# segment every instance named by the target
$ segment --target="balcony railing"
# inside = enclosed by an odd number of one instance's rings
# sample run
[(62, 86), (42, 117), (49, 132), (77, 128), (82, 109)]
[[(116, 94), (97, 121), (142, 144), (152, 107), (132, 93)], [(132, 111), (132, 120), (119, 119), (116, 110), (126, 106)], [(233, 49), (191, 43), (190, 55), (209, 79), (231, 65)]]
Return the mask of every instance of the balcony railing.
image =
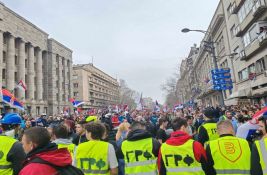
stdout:
[(260, 33), (258, 37), (258, 38), (260, 45), (262, 45), (267, 42), (267, 31), (263, 31), (265, 32)]
[(265, 13), (265, 11), (267, 8), (266, 4), (264, 0), (256, 0), (254, 5), (252, 9), (253, 15), (255, 17), (261, 15), (264, 11)]

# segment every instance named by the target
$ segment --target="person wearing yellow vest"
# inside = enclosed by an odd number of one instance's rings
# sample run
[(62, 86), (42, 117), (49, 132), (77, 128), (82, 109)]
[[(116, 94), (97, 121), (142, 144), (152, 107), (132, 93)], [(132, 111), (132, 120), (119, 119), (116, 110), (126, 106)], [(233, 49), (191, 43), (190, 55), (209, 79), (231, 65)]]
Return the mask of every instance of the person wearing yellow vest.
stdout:
[(208, 163), (210, 167), (211, 174), (218, 174), (235, 175), (250, 174), (251, 166), (250, 159), (251, 161), (251, 156), (250, 145), (247, 140), (240, 138), (235, 137), (235, 132), (232, 123), (228, 120), (218, 122), (217, 127), (217, 131), (220, 136), (217, 140), (210, 141), (206, 148), (206, 152), (208, 160)]
[(158, 170), (160, 175), (188, 175), (192, 174), (199, 175), (203, 175), (210, 169), (207, 165), (207, 160), (205, 151), (203, 147), (199, 142), (192, 140), (192, 137), (187, 133), (189, 132), (188, 128), (188, 124), (185, 118), (175, 118), (171, 124), (174, 131), (169, 139), (164, 143), (162, 145), (159, 152), (158, 159)]
[(114, 148), (111, 144), (100, 140), (104, 137), (103, 136), (105, 131), (105, 127), (101, 123), (97, 122), (93, 122), (91, 123), (90, 123), (85, 126), (86, 132), (86, 136), (89, 141), (87, 142), (82, 143), (78, 145), (77, 150), (74, 157), (75, 157), (75, 165), (84, 172), (85, 175), (117, 175), (118, 173), (118, 164)]
[(204, 147), (209, 141), (219, 138), (219, 136), (217, 132), (216, 125), (217, 121), (215, 120), (216, 112), (214, 108), (209, 107), (205, 109), (204, 109), (202, 113), (203, 113), (205, 122), (198, 128), (198, 137), (197, 141), (201, 143)]
[(14, 139), (15, 133), (15, 129), (16, 131), (19, 127), (21, 123), (21, 118), (18, 114), (14, 113), (6, 113), (4, 117), (0, 122), (1, 126), (0, 125), (0, 130), (2, 130), (2, 133), (0, 133), (0, 175), (17, 175), (22, 168), (22, 163), (24, 160), (26, 156), (23, 149), (22, 144), (18, 141)]
[(56, 140), (52, 141), (58, 145), (58, 149), (63, 148), (67, 148), (70, 154), (73, 159), (74, 152), (76, 147), (75, 144), (73, 144), (71, 139), (69, 138), (69, 134), (67, 126), (63, 124), (59, 124), (59, 125), (54, 126), (52, 130), (52, 134), (54, 139)]
[(252, 145), (251, 161), (251, 174), (254, 175), (267, 175), (267, 114), (266, 112), (263, 116), (258, 119), (259, 123), (258, 122), (259, 128), (259, 130), (262, 135), (262, 136), (261, 140), (258, 140), (254, 142), (256, 143)]
[(160, 144), (156, 139), (152, 138), (151, 134), (147, 131), (146, 130), (146, 126), (144, 121), (136, 121), (131, 124), (129, 134), (128, 132), (127, 139), (123, 141), (118, 151), (118, 159), (121, 160), (123, 159), (125, 164), (125, 175), (133, 175), (140, 174), (153, 175), (157, 175), (157, 166), (156, 162), (160, 145)]

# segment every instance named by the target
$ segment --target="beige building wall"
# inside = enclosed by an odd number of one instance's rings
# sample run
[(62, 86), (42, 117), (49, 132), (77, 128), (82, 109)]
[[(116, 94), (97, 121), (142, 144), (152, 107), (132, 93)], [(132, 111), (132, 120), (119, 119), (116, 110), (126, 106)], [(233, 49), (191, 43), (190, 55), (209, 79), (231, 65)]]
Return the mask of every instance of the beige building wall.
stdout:
[[(266, 34), (266, 30), (260, 33), (260, 27), (267, 28), (267, 5), (265, 0), (252, 1), (252, 0), (239, 1), (235, 0), (228, 0), (222, 1), (224, 8), (224, 12), (227, 17), (226, 19), (227, 29), (229, 37), (229, 44), (233, 52), (237, 52), (239, 54), (233, 59), (233, 63), (235, 70), (236, 88), (233, 94), (231, 95), (230, 100), (233, 104), (244, 104), (249, 102), (253, 102), (260, 103), (267, 102), (267, 77), (266, 73), (267, 63)], [(253, 80), (249, 79), (252, 74), (255, 78), (252, 77)]]
[[(230, 68), (233, 82), (234, 82), (232, 90), (223, 91), (223, 97), (225, 105), (246, 104), (251, 102), (260, 103), (267, 103), (267, 25), (267, 5), (266, 0), (221, 0), (216, 10), (205, 35), (202, 41), (207, 41), (211, 39), (215, 42), (215, 46), (217, 62), (219, 68)], [(214, 106), (220, 104), (221, 97), (218, 91), (213, 91), (211, 87), (213, 85), (204, 83), (204, 80), (207, 76), (211, 81), (211, 75), (210, 70), (215, 67), (211, 54), (205, 51), (202, 42), (200, 46), (197, 58), (194, 62), (192, 71), (198, 71), (194, 73), (196, 82), (193, 82), (201, 89), (201, 93), (196, 97), (201, 101), (204, 106), (210, 105)], [(186, 82), (187, 80), (185, 74), (184, 76), (181, 70), (181, 75), (183, 75), (178, 82)]]
[[(23, 102), (26, 110), (25, 112), (33, 115), (34, 116), (44, 113), (49, 114), (55, 114), (61, 111), (64, 106), (69, 106), (68, 99), (72, 86), (66, 86), (66, 84), (71, 84), (72, 58), (72, 51), (53, 39), (48, 39), (49, 35), (45, 32), (10, 9), (0, 2), (0, 44), (0, 70), (0, 86), (14, 92), (15, 96)], [(24, 92), (16, 88), (16, 84), (21, 80), (27, 85), (27, 91)], [(56, 98), (58, 93), (61, 98)], [(4, 107), (2, 103), (1, 110)], [(56, 85), (57, 80), (59, 84)]]
[(82, 107), (85, 108), (99, 108), (106, 107), (110, 105), (118, 104), (119, 94), (119, 85), (116, 79), (113, 78), (91, 64), (81, 64), (77, 65), (73, 65), (73, 87), (74, 91), (73, 96), (77, 99), (83, 101), (87, 103)]

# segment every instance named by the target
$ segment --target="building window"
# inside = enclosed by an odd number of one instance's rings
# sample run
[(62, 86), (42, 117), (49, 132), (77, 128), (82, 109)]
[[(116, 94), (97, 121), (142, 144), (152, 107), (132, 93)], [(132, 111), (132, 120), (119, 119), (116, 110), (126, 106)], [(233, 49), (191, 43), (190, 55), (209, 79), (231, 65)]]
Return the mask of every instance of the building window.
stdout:
[(36, 108), (36, 114), (39, 115), (40, 115), (40, 107), (38, 105)]
[(257, 29), (257, 25), (254, 25), (254, 27), (253, 25), (249, 31), (250, 41), (252, 42), (258, 38)]
[(3, 44), (7, 44), (8, 36), (9, 35), (4, 34), (3, 37)]
[(240, 81), (248, 79), (248, 72), (247, 68), (243, 69), (242, 71), (238, 72), (239, 79)]
[(15, 55), (15, 65), (18, 65), (18, 57), (19, 56)]
[(34, 91), (34, 100), (37, 100), (37, 91)]
[(20, 43), (19, 39), (16, 39), (15, 42), (15, 49), (18, 49), (19, 47), (19, 43)]
[(247, 47), (250, 43), (251, 42), (250, 39), (249, 33), (246, 33), (243, 37), (243, 42), (245, 47)]
[(72, 93), (74, 94), (74, 97), (76, 97), (80, 94), (77, 92)]
[(56, 59), (57, 65), (59, 62), (59, 57), (60, 56), (56, 55)]
[(14, 74), (15, 78), (14, 76), (15, 79), (15, 82), (18, 82), (18, 73), (16, 71)]
[(29, 67), (28, 66), (28, 62), (26, 58), (25, 60), (25, 68)]
[(250, 74), (251, 73), (255, 73), (255, 64), (254, 63), (252, 64), (248, 67), (248, 73)]
[(256, 61), (256, 65), (257, 73), (260, 73), (266, 70), (266, 67), (264, 58), (262, 58)]
[(7, 56), (5, 51), (3, 51), (3, 63), (6, 63), (6, 56)]
[(239, 23), (240, 22), (241, 24), (243, 21), (250, 12), (252, 9), (254, 2), (253, 0), (248, 0), (244, 2), (244, 3), (238, 12)]
[(78, 83), (75, 83), (73, 84), (74, 88), (78, 88)]
[(2, 69), (2, 79), (5, 79), (6, 75), (6, 70), (4, 69)]

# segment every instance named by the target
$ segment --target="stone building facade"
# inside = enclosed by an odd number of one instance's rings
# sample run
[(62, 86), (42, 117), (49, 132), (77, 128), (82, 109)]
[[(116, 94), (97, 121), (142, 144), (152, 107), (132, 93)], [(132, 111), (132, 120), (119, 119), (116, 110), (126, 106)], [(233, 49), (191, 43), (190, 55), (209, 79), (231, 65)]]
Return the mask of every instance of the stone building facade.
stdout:
[(99, 108), (108, 107), (109, 105), (113, 105), (118, 104), (119, 98), (119, 84), (116, 79), (110, 76), (94, 66), (93, 64), (79, 64), (73, 66), (73, 96), (75, 99), (84, 101), (85, 103), (82, 108)]
[[(205, 35), (199, 47), (198, 55), (193, 65), (192, 71), (196, 71), (194, 81), (199, 89), (199, 93), (194, 99), (205, 106), (212, 105), (214, 106), (224, 104), (229, 105), (254, 103), (267, 104), (267, 19), (267, 4), (266, 0), (221, 0), (218, 5)], [(214, 64), (211, 54), (205, 50), (205, 41), (212, 41), (214, 42), (216, 55), (216, 61), (219, 68), (230, 68), (233, 82), (233, 89), (224, 91), (222, 93), (212, 90), (212, 83), (208, 83), (204, 80), (211, 80), (211, 75), (210, 71), (214, 68)], [(186, 80), (182, 78), (177, 82), (185, 82)], [(189, 93), (192, 99), (192, 90)], [(184, 97), (189, 95), (187, 94), (183, 94)]]
[[(72, 75), (72, 51), (55, 40), (50, 38), (48, 34), (1, 3), (0, 6), (0, 73), (0, 86), (14, 92), (15, 96), (23, 102), (26, 112), (35, 116), (43, 113), (51, 115), (61, 112), (63, 108), (70, 105), (68, 99), (72, 93), (71, 79)], [(16, 88), (17, 83), (21, 80), (26, 84), (27, 88), (25, 92)], [(0, 108), (3, 109), (3, 102)]]

